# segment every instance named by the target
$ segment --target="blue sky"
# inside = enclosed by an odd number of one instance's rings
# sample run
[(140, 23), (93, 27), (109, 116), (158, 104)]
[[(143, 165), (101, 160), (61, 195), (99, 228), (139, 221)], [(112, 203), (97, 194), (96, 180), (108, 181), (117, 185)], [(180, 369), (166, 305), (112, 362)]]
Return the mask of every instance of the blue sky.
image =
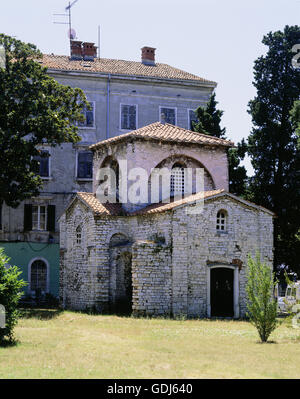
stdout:
[[(227, 129), (227, 137), (236, 142), (247, 136), (251, 129), (251, 119), (247, 112), (247, 102), (255, 96), (255, 90), (252, 85), (253, 77), (253, 62), (259, 56), (265, 53), (266, 49), (261, 43), (263, 35), (271, 31), (282, 30), (285, 25), (300, 25), (300, 0), (131, 0), (78, 0), (72, 11), (73, 26), (80, 40), (98, 42), (98, 25), (101, 25), (101, 57), (140, 61), (140, 50), (144, 45), (156, 47), (156, 60), (218, 82), (216, 91), (219, 108), (224, 109), (223, 124)], [(69, 50), (66, 25), (53, 24), (54, 20), (63, 22), (63, 17), (54, 17), (52, 13), (64, 13), (68, 0), (15, 0), (5, 1), (1, 0), (0, 22), (1, 32), (14, 36), (23, 41), (34, 43), (43, 53), (68, 54)], [(251, 174), (250, 162), (246, 161), (247, 171)]]

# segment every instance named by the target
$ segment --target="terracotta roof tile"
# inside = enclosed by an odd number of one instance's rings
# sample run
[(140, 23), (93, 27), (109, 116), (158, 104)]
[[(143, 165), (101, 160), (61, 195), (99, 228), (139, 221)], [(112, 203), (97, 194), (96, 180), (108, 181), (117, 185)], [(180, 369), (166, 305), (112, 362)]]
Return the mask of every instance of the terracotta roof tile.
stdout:
[(100, 202), (93, 193), (78, 192), (77, 195), (86, 205), (90, 207), (96, 216), (129, 216), (148, 215), (160, 213), (172, 210), (180, 206), (198, 201), (202, 199), (209, 200), (225, 195), (246, 205), (257, 209), (267, 213), (273, 216), (276, 216), (272, 211), (236, 196), (234, 194), (227, 192), (223, 189), (218, 190), (214, 190), (202, 192), (188, 196), (183, 199), (168, 203), (158, 203), (149, 205), (135, 212), (127, 213), (123, 210), (122, 205), (118, 203), (114, 204), (109, 203), (105, 204), (100, 203)]
[(141, 62), (120, 60), (111, 59), (97, 58), (93, 61), (71, 60), (68, 56), (54, 55), (48, 55), (44, 54), (41, 64), (49, 69), (54, 69), (68, 71), (80, 71), (120, 75), (161, 78), (170, 79), (195, 81), (199, 83), (204, 83), (216, 86), (216, 82), (210, 81), (195, 75), (170, 66), (166, 64), (158, 63), (154, 66), (145, 65)]
[(196, 194), (190, 195), (182, 199), (172, 202), (168, 203), (164, 203), (152, 204), (140, 210), (133, 213), (130, 214), (132, 215), (141, 215), (159, 213), (167, 211), (175, 208), (179, 206), (201, 200), (202, 199), (208, 199), (208, 198), (224, 192), (223, 188), (218, 190), (214, 190), (202, 192), (200, 192)]
[(121, 204), (117, 203), (114, 204), (110, 203), (103, 204), (97, 199), (93, 193), (81, 192), (77, 192), (77, 196), (89, 207), (92, 209), (96, 216), (97, 215), (108, 215), (112, 216), (116, 215), (120, 215), (124, 214)]
[(163, 124), (159, 122), (156, 122), (136, 130), (107, 139), (90, 146), (91, 149), (95, 149), (101, 146), (124, 140), (135, 139), (150, 139), (159, 141), (183, 143), (189, 143), (221, 146), (230, 147), (234, 146), (234, 143), (228, 140), (221, 139), (207, 134), (195, 132), (176, 126), (169, 124)]

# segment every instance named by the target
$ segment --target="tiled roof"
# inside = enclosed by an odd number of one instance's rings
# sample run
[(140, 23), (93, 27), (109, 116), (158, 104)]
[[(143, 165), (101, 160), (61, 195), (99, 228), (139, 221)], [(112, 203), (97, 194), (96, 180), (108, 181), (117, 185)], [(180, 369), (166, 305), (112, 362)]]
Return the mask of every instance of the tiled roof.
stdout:
[(114, 203), (108, 203), (104, 204), (99, 201), (95, 196), (93, 193), (81, 192), (77, 192), (77, 196), (89, 207), (92, 209), (95, 215), (109, 215), (111, 216), (116, 215), (120, 215), (124, 214), (121, 204), (117, 203), (113, 204)]
[(145, 65), (141, 62), (120, 60), (111, 59), (97, 58), (93, 61), (71, 60), (68, 56), (54, 55), (44, 55), (41, 64), (49, 69), (54, 69), (68, 71), (80, 71), (102, 73), (106, 74), (119, 75), (148, 77), (194, 81), (211, 85), (216, 86), (216, 82), (210, 81), (195, 75), (170, 66), (166, 64), (158, 63), (154, 66)]
[(176, 126), (169, 124), (163, 124), (159, 122), (156, 122), (136, 130), (117, 136), (111, 138), (97, 143), (90, 146), (91, 149), (95, 149), (99, 147), (104, 145), (109, 144), (120, 141), (131, 139), (149, 139), (168, 142), (186, 143), (203, 144), (208, 145), (232, 147), (234, 143), (228, 140), (221, 139), (207, 134), (195, 132)]
[(123, 210), (122, 205), (118, 203), (114, 204), (102, 204), (93, 193), (78, 192), (77, 195), (86, 205), (90, 207), (96, 216), (129, 216), (148, 215), (166, 212), (181, 206), (202, 200), (202, 199), (207, 200), (217, 199), (218, 197), (227, 196), (250, 207), (254, 208), (267, 213), (273, 216), (276, 216), (272, 211), (236, 196), (222, 189), (218, 190), (214, 190), (197, 193), (176, 201), (168, 203), (160, 203), (152, 204), (132, 213), (127, 213)]
[(208, 199), (208, 198), (224, 192), (223, 188), (218, 190), (214, 190), (202, 192), (200, 192), (196, 194), (190, 195), (182, 199), (173, 202), (162, 204), (164, 203), (152, 204), (140, 210), (130, 214), (133, 215), (142, 215), (158, 213), (164, 212), (175, 208), (179, 206), (198, 201), (202, 199)]

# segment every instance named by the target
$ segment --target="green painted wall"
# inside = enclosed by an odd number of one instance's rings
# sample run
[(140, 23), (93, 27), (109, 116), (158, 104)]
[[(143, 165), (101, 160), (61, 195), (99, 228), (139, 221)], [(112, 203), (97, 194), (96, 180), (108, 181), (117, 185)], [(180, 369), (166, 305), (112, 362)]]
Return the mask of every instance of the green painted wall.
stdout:
[(43, 258), (47, 260), (49, 264), (50, 268), (50, 292), (52, 295), (59, 296), (59, 244), (53, 244), (21, 242), (0, 242), (0, 247), (4, 248), (5, 254), (11, 259), (9, 264), (18, 266), (22, 271), (21, 277), (26, 281), (28, 281), (28, 266), (31, 260), (35, 258)]

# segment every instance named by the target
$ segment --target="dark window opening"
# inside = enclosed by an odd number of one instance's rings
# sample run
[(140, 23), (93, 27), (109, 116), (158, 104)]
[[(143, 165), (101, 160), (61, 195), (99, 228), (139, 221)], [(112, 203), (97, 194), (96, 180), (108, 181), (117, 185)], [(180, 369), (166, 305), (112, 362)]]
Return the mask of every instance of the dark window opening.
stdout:
[(77, 177), (80, 178), (87, 178), (91, 179), (93, 176), (93, 154), (90, 152), (84, 151), (82, 151), (78, 153), (78, 160)]

